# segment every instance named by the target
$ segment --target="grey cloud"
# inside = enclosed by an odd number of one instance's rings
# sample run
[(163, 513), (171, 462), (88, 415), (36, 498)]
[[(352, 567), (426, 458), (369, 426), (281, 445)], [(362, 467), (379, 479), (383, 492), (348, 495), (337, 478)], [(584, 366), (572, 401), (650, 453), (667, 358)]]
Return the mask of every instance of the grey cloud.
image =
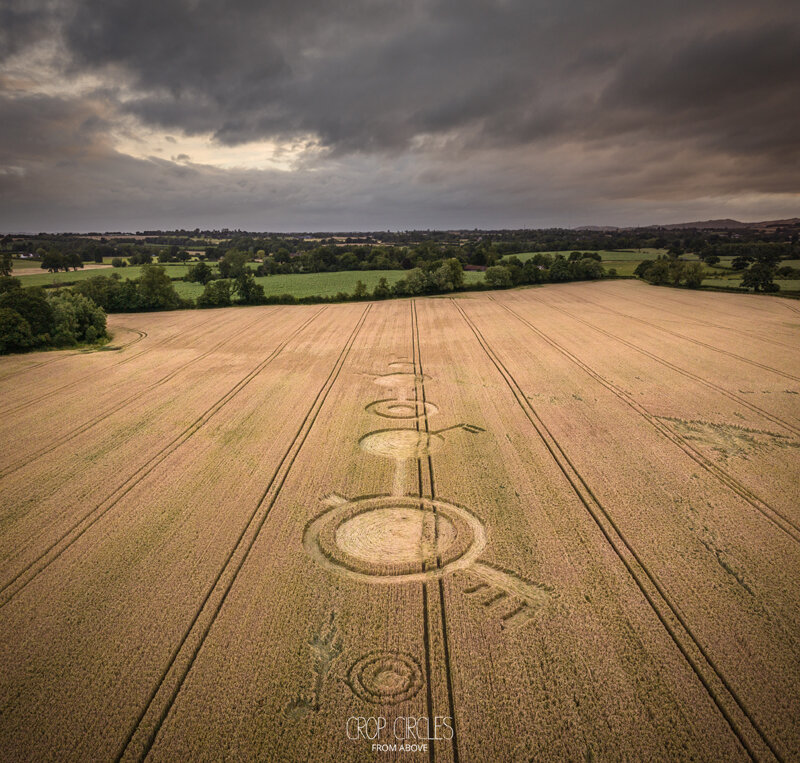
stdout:
[[(789, 205), (797, 192), (800, 109), (795, 90), (800, 77), (800, 20), (791, 0), (766, 0), (756, 6), (743, 0), (685, 0), (656, 4), (630, 0), (408, 0), (350, 0), (341, 4), (314, 0), (232, 0), (215, 9), (194, 0), (9, 0), (0, 12), (0, 60), (28, 45), (48, 44), (58, 51), (65, 76), (92, 72), (104, 83), (90, 97), (6, 98), (0, 134), (0, 166), (26, 168), (22, 195), (31, 195), (39, 168), (70, 165), (75, 196), (102, 209), (101, 179), (113, 188), (112, 198), (132, 195), (142, 216), (180, 209), (245, 214), (272, 220), (295, 213), (274, 197), (294, 200), (299, 214), (358, 217), (365, 228), (385, 203), (400, 224), (518, 224), (569, 220), (587, 210), (620, 209), (635, 217), (701, 199), (734, 200), (742, 194), (784, 194)], [(317, 140), (326, 151), (292, 173), (224, 171), (192, 164), (175, 137), (174, 160), (132, 160), (115, 153), (107, 133), (116, 117), (126, 114), (173, 134), (212, 134), (223, 146), (272, 137), (286, 141)], [(19, 182), (20, 176), (6, 171), (0, 185)], [(206, 207), (204, 187), (213, 188)]]

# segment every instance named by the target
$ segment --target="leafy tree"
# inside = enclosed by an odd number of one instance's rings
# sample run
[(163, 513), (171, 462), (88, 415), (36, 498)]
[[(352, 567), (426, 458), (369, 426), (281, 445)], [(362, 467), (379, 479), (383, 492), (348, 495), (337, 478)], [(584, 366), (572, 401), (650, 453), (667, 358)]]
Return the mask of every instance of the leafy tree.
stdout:
[(75, 252), (72, 252), (64, 256), (64, 265), (66, 270), (71, 267), (76, 270), (84, 267), (83, 261), (79, 254)]
[(41, 263), (41, 268), (54, 273), (62, 269), (66, 270), (69, 269), (61, 252), (55, 251), (47, 252), (42, 258)]
[(444, 286), (443, 291), (462, 289), (464, 281), (462, 264), (457, 258), (448, 258), (434, 273), (433, 280), (436, 285), (443, 284)]
[(249, 304), (258, 304), (263, 303), (265, 297), (264, 288), (261, 284), (256, 283), (254, 275), (251, 271), (247, 270), (240, 273), (235, 280), (234, 289), (238, 295), (240, 303)]
[(142, 268), (141, 276), (138, 280), (138, 288), (140, 304), (143, 309), (154, 309), (159, 310), (180, 308), (181, 300), (163, 266), (159, 265), (144, 264)]
[(485, 272), (485, 281), (493, 288), (504, 288), (512, 285), (512, 280), (511, 273), (508, 268), (500, 265), (496, 265), (487, 268)]
[(353, 297), (357, 299), (364, 299), (367, 295), (367, 288), (363, 281), (358, 280), (354, 288)]
[(197, 303), (199, 307), (222, 307), (231, 305), (231, 280), (217, 280), (206, 283), (203, 293), (197, 298)]
[(123, 259), (119, 257), (113, 257), (111, 263), (113, 268), (119, 268), (127, 266), (127, 262)]
[(683, 275), (686, 286), (690, 288), (699, 288), (702, 284), (705, 273), (703, 265), (699, 262), (690, 262), (684, 264)]
[(185, 278), (186, 281), (191, 282), (197, 282), (205, 285), (208, 282), (213, 279), (213, 270), (209, 265), (202, 261), (190, 267)]
[(106, 335), (106, 317), (104, 311), (90, 299), (76, 292), (66, 289), (61, 289), (52, 295), (48, 296), (48, 302), (53, 311), (55, 325), (52, 338), (53, 343), (61, 346), (70, 345), (80, 342), (93, 342)]
[(0, 307), (0, 353), (4, 354), (10, 352), (23, 350), (32, 346), (35, 342), (29, 323), (16, 311), (7, 307)]
[(775, 267), (763, 262), (755, 262), (749, 269), (744, 272), (740, 285), (741, 288), (751, 288), (755, 291), (769, 292), (778, 291), (780, 287), (774, 283)]
[(601, 262), (592, 257), (584, 257), (570, 264), (573, 278), (580, 280), (587, 279), (598, 279), (604, 277), (604, 271)]
[(0, 307), (10, 309), (18, 313), (27, 322), (35, 344), (48, 344), (54, 328), (54, 318), (52, 309), (45, 298), (43, 289), (29, 288), (27, 289), (13, 289), (0, 296)]
[(6, 293), (6, 292), (21, 288), (21, 282), (19, 278), (3, 275), (0, 278), (0, 294)]
[(559, 254), (553, 261), (549, 269), (549, 280), (553, 282), (562, 282), (571, 280), (572, 276), (569, 265), (565, 259)]
[(228, 250), (218, 264), (219, 271), (222, 278), (236, 278), (247, 270), (247, 256), (244, 252), (240, 252), (235, 250)]
[(3, 252), (0, 256), (0, 276), (5, 277), (11, 276), (13, 268), (13, 264), (11, 252)]
[(391, 296), (391, 290), (387, 280), (385, 277), (381, 277), (378, 283), (374, 289), (372, 295), (374, 299), (385, 299)]
[(546, 271), (544, 266), (536, 263), (533, 258), (526, 261), (523, 265), (522, 272), (523, 282), (530, 284), (543, 283), (546, 277)]
[[(641, 274), (643, 278), (653, 284), (658, 285), (669, 283), (671, 276), (671, 261), (665, 257), (660, 257), (656, 260), (648, 263)], [(640, 269), (637, 266), (637, 271)]]

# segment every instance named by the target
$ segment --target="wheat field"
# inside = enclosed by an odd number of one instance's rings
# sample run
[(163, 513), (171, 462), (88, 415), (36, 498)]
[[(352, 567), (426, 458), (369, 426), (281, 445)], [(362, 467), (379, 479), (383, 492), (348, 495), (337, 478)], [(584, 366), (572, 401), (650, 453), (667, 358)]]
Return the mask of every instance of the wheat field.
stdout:
[(107, 351), (37, 353), (0, 359), (0, 661), (0, 748), (7, 760), (420, 760), (443, 761), (672, 759), (800, 760), (800, 354), (800, 306), (786, 299), (656, 288), (638, 282), (608, 281), (426, 299), (333, 305), (264, 307), (110, 316), (113, 344)]

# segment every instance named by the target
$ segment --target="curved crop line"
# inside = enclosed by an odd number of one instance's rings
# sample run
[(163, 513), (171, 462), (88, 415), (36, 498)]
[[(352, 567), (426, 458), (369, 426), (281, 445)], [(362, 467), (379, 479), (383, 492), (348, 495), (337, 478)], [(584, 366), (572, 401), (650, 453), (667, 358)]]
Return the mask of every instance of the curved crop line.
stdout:
[(679, 447), (699, 465), (724, 485), (734, 491), (773, 524), (796, 542), (800, 543), (800, 526), (758, 496), (726, 471), (708, 459), (688, 442), (661, 421), (633, 398), (582, 361), (553, 339), (549, 337), (512, 309), (491, 297), (494, 302), (512, 315), (541, 338), (587, 374), (597, 381), (647, 421), (661, 434)]
[[(105, 420), (131, 403), (150, 394), (153, 390), (169, 381), (192, 365), (214, 352), (230, 340), (231, 336), (225, 336), (222, 340), (203, 353), (188, 361), (175, 370), (154, 382), (143, 390), (126, 398), (111, 408), (58, 437), (55, 441), (32, 453), (24, 456), (0, 470), (0, 479), (2, 479), (54, 450), (79, 435), (87, 431), (100, 422)], [(237, 333), (242, 333), (248, 330), (262, 319), (266, 315), (272, 314), (273, 310), (265, 313), (241, 328)]]
[(37, 557), (0, 588), (0, 609), (4, 606), (59, 557), (92, 526), (112, 508), (158, 465), (188, 440), (261, 372), (285, 347), (288, 343), (320, 314), (326, 309), (323, 307), (297, 328), (264, 359), (244, 377), (166, 445), (139, 468), (102, 501), (75, 523)]
[[(86, 380), (96, 376), (99, 371), (93, 370), (92, 372), (56, 388), (47, 391), (33, 398), (16, 405), (0, 410), (0, 415), (4, 415), (16, 412), (35, 404), (52, 395), (75, 386)], [(154, 344), (139, 351), (134, 354), (109, 365), (104, 371), (127, 363), (179, 336), (185, 332), (181, 331), (177, 331), (165, 337)]]
[[(624, 566), (668, 634), (720, 712), (734, 735), (750, 758), (758, 761), (759, 756), (749, 738), (755, 734), (779, 762), (782, 758), (692, 631), (677, 606), (672, 603), (658, 579), (647, 567), (565, 453), (561, 446), (539, 416), (515, 379), (502, 362), (464, 310), (455, 300), (451, 301), (472, 331), (480, 345), (500, 374), (572, 489)], [(731, 701), (746, 722), (737, 721), (726, 706)], [(692, 646), (697, 653), (696, 657), (689, 653)], [(715, 678), (720, 688), (711, 685)]]
[[(37, 368), (39, 368), (67, 358), (98, 351), (104, 348), (100, 348), (97, 350), (81, 350), (74, 352), (61, 352), (57, 357), (46, 360), (9, 373), (0, 377), (0, 381), (20, 375)], [(114, 349), (122, 350), (130, 347), (148, 336), (146, 332), (136, 329), (126, 329), (139, 335), (129, 342)]]
[[(141, 761), (147, 757), (186, 680), (207, 637), (258, 537), (297, 457), (310, 432), (329, 393), (335, 383), (372, 306), (368, 303), (348, 338), (326, 380), (318, 392), (313, 402), (226, 559), (206, 593), (181, 639), (173, 651), (158, 681), (151, 691), (146, 703), (115, 756), (117, 762), (127, 755)], [(158, 713), (155, 723), (134, 752), (130, 748), (148, 713), (154, 706), (159, 693), (164, 686), (183, 649), (196, 629), (195, 625), (199, 631), (192, 646), (187, 647), (188, 653), (173, 679), (175, 683), (162, 707), (153, 711)], [(208, 604), (226, 572), (230, 573), (229, 579), (220, 590), (216, 602)], [(203, 625), (198, 625), (200, 619), (209, 604), (208, 621)], [(232, 561), (238, 550), (240, 558), (237, 562)], [(245, 541), (249, 529), (251, 537)]]

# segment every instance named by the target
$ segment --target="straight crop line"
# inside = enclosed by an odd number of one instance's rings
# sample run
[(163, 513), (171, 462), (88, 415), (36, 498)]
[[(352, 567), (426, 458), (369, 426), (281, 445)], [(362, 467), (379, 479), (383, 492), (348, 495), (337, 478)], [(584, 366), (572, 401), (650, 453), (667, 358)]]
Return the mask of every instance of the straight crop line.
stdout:
[[(445, 595), (442, 576), (437, 578), (446, 682), (448, 701), (453, 732), (452, 747), (454, 763), (459, 762), (457, 721), (455, 708), (448, 634)], [(415, 396), (417, 403), (422, 402), (424, 429), (427, 436), (430, 432), (421, 350), (416, 300), (411, 300), (412, 326), (412, 341), (415, 345), (413, 354), (415, 373), (419, 378), (415, 383)], [(436, 498), (434, 467), (430, 450), (426, 448), (431, 500)], [(436, 566), (441, 567), (442, 563), (438, 540), (439, 534), (439, 521), (438, 512), (434, 503), (434, 546), (437, 550)], [(422, 472), (422, 459), (417, 458), (418, 470)], [(428, 582), (424, 582), (424, 592), (427, 600)], [(419, 417), (416, 422), (417, 431), (421, 430)], [(420, 497), (422, 497), (422, 480), (420, 475)], [(431, 757), (433, 757), (433, 744), (431, 744)], [(430, 672), (427, 679), (430, 686)]]
[(599, 501), (533, 407), (516, 380), (496, 354), (478, 328), (456, 301), (451, 300), (473, 333), (480, 345), (508, 386), (517, 402), (574, 492), (630, 575), (660, 622), (718, 709), (746, 753), (753, 760), (773, 758), (781, 762), (781, 756), (745, 706), (735, 690), (729, 683), (694, 634), (678, 608), (670, 600), (665, 590), (656, 577), (648, 568), (607, 511)]
[(738, 404), (755, 412), (774, 423), (800, 436), (800, 427), (792, 424), (741, 398), (718, 385), (678, 366), (633, 343), (626, 340), (593, 324), (554, 304), (543, 302), (537, 299), (542, 304), (558, 311), (600, 333), (650, 358), (658, 363), (667, 367), (679, 374), (694, 381), (730, 399)]
[[(230, 340), (231, 336), (226, 336), (208, 350), (185, 363), (175, 370), (167, 374), (144, 389), (126, 398), (111, 408), (101, 413), (70, 431), (65, 433), (49, 444), (30, 454), (27, 454), (0, 471), (0, 480), (47, 454), (98, 424), (135, 401), (152, 393), (154, 389), (166, 383), (191, 366), (216, 351)], [(262, 320), (264, 316), (275, 312), (276, 308), (263, 314), (240, 329), (238, 333), (243, 333)]]
[(734, 353), (671, 330), (641, 318), (623, 313), (607, 306), (601, 305), (580, 295), (579, 299), (587, 304), (593, 305), (613, 314), (639, 322), (680, 339), (728, 356), (740, 361), (794, 381), (800, 382), (800, 377), (794, 375)]
[(365, 308), (342, 349), (331, 371), (319, 391), (236, 541), (196, 611), (136, 720), (115, 756), (116, 762), (124, 759), (143, 760), (147, 757), (185, 682), (210, 631), (257, 539), (297, 457), (307, 438), (365, 322), (372, 305)]
[(157, 466), (189, 439), (260, 373), (284, 348), (295, 337), (327, 308), (323, 307), (315, 313), (296, 329), (246, 375), (172, 440), (140, 467), (108, 496), (74, 524), (37, 557), (0, 588), (0, 609), (4, 606), (62, 554)]
[(700, 452), (661, 421), (622, 389), (601, 375), (508, 306), (490, 297), (496, 304), (504, 309), (583, 371), (597, 381), (641, 416), (661, 434), (682, 450), (700, 466), (728, 488), (732, 490), (763, 515), (766, 519), (796, 542), (800, 543), (800, 527), (789, 518), (770, 505)]
[[(425, 655), (427, 713), (428, 718), (435, 716), (432, 683), (430, 621), (428, 601), (430, 594), (428, 580), (422, 583), (423, 631), (423, 643)], [(409, 303), (411, 316), (412, 364), (415, 377), (421, 375), (418, 359), (418, 346), (416, 328), (416, 313), (413, 301)], [(424, 497), (423, 472), (421, 459), (417, 457), (417, 490), (420, 498)], [(421, 396), (419, 386), (415, 378), (414, 387), (415, 406), (418, 411)], [(429, 757), (430, 763), (435, 763), (435, 753), (434, 744), (429, 745)], [(420, 420), (418, 416), (415, 422), (416, 431), (420, 432)], [(422, 570), (426, 571), (426, 561), (422, 562)]]
[[(759, 333), (711, 322), (692, 316), (692, 321), (707, 326), (719, 329), (749, 336), (759, 341), (796, 350), (796, 346), (789, 343), (765, 336)], [(626, 301), (648, 307), (652, 307), (648, 303), (630, 296), (629, 294), (614, 294), (616, 296)], [(660, 306), (658, 311), (681, 317), (686, 317), (674, 310), (670, 310)], [(670, 300), (670, 305), (686, 305), (686, 303)]]

